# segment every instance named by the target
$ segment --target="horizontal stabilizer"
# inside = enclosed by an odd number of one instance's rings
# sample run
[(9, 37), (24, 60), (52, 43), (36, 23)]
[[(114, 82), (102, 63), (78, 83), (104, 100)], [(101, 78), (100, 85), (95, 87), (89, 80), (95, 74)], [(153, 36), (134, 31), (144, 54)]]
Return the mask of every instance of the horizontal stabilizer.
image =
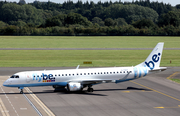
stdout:
[(159, 67), (159, 69), (149, 70), (149, 72), (162, 71), (166, 70), (168, 68), (166, 67)]

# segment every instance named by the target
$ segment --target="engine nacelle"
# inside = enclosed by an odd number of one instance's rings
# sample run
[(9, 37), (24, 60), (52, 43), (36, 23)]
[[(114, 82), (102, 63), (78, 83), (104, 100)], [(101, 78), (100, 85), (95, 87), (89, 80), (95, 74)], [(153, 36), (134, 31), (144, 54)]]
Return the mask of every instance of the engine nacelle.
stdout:
[(83, 89), (83, 85), (82, 87), (81, 83), (75, 82), (71, 82), (67, 84), (67, 87), (68, 91), (79, 91)]

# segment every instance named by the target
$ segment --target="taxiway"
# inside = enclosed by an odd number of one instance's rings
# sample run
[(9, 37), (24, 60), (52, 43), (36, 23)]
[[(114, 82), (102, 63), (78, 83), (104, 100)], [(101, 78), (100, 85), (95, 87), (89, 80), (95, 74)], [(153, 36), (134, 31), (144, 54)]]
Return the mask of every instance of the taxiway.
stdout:
[[(102, 84), (93, 86), (95, 92), (91, 93), (87, 92), (85, 88), (83, 92), (67, 92), (64, 90), (56, 90), (54, 93), (54, 89), (50, 86), (44, 87), (32, 87), (28, 88), (34, 93), (29, 93), (28, 91), (24, 91), (27, 96), (43, 115), (71, 116), (69, 115), (78, 116), (95, 116), (93, 115), (100, 116), (128, 116), (163, 116), (179, 116), (180, 112), (180, 85), (167, 79), (169, 77), (173, 78), (172, 74), (177, 73), (175, 77), (180, 77), (180, 74), (176, 72), (180, 72), (180, 67), (175, 67), (173, 68), (168, 68), (166, 71), (151, 75), (147, 76), (143, 78), (132, 81), (115, 84), (114, 83)], [(14, 114), (21, 116), (22, 115), (38, 115), (36, 111), (32, 107), (24, 97), (22, 94), (19, 94), (19, 90), (16, 88), (11, 88), (3, 87), (2, 82), (9, 76), (16, 72), (27, 70), (41, 70), (46, 69), (44, 68), (0, 68), (1, 79), (0, 102), (1, 114), (6, 116), (5, 112), (10, 115), (14, 116)], [(47, 114), (44, 108), (41, 107), (44, 105), (54, 114)], [(39, 99), (43, 104), (39, 104), (35, 99)], [(47, 69), (62, 69), (64, 68), (45, 68)], [(32, 98), (34, 94), (36, 97)]]

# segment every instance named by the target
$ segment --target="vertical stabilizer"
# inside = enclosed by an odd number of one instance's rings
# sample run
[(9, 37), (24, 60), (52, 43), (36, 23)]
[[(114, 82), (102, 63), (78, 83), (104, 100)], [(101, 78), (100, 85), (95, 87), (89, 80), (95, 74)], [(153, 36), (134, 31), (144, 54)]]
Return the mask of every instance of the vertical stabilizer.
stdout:
[(147, 67), (151, 70), (155, 69), (159, 69), (161, 59), (162, 55), (163, 48), (164, 44), (165, 43), (161, 42), (159, 43), (158, 43), (151, 53), (149, 55), (145, 61), (138, 65), (137, 66), (143, 67)]

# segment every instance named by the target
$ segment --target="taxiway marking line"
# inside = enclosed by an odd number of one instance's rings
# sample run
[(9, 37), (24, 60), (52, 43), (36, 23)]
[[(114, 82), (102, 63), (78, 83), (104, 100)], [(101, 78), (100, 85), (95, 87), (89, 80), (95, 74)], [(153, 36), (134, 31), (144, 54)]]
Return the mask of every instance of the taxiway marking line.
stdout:
[(1, 89), (7, 99), (11, 105), (13, 109), (17, 116), (19, 116), (19, 115), (13, 105), (10, 100), (1, 86), (0, 87)]
[(1, 99), (0, 97), (0, 109), (3, 116), (10, 116), (2, 100)]
[(123, 91), (121, 92), (126, 93), (139, 92), (151, 92), (153, 91), (148, 91), (143, 90), (139, 91)]
[(146, 88), (158, 93), (173, 99), (179, 101), (180, 101), (180, 99), (178, 99), (176, 98), (161, 92), (151, 88), (138, 83), (133, 81), (129, 81), (135, 84), (139, 85)]
[(166, 78), (169, 79), (178, 74), (180, 72), (176, 72), (174, 73), (168, 77)]
[(153, 107), (156, 108), (160, 109), (169, 108), (180, 108), (180, 105), (176, 106), (178, 107)]
[(25, 87), (26, 90), (29, 94), (30, 92), (31, 97), (40, 105), (38, 106), (42, 106), (41, 107), (48, 115), (49, 116), (54, 116), (56, 115), (52, 112), (51, 111), (49, 108), (48, 109), (46, 105), (44, 105), (44, 103), (34, 94), (33, 93), (33, 92), (28, 89), (30, 88)]

